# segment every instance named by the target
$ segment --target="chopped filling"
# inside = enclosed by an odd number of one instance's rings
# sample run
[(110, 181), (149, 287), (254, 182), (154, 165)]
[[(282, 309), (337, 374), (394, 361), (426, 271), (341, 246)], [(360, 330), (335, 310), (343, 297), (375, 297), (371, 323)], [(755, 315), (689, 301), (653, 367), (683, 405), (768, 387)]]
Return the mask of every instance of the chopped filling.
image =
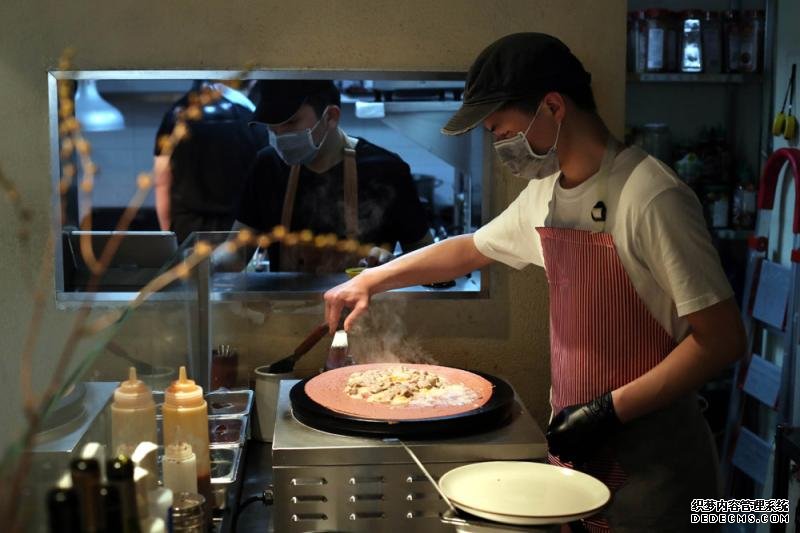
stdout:
[(370, 402), (400, 406), (409, 405), (419, 407), (463, 405), (471, 403), (478, 399), (478, 395), (471, 389), (460, 383), (450, 383), (444, 378), (426, 370), (411, 369), (403, 366), (389, 368), (368, 370), (351, 374), (345, 387), (345, 393), (352, 398)]

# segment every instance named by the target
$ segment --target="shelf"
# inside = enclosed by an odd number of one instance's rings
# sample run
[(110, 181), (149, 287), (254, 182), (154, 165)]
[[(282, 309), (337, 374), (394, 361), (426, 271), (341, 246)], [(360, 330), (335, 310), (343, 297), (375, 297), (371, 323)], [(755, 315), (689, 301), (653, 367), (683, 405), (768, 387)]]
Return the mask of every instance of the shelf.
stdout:
[(763, 75), (755, 73), (738, 73), (706, 74), (700, 73), (696, 74), (688, 73), (627, 73), (627, 83), (686, 83), (709, 84), (740, 84), (754, 82), (760, 82)]

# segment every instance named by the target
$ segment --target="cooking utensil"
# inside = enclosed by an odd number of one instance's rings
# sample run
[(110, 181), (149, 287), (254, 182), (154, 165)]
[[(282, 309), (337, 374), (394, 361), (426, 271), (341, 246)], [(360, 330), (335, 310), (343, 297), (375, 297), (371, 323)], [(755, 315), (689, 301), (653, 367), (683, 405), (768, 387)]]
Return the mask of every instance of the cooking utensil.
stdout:
[(327, 322), (325, 322), (316, 327), (297, 347), (292, 354), (273, 363), (269, 367), (269, 373), (275, 374), (279, 374), (291, 372), (298, 360), (315, 346), (319, 340), (327, 334), (329, 330)]
[(427, 469), (421, 462), (416, 455), (402, 440), (395, 438), (385, 438), (383, 442), (398, 442), (404, 449), (416, 464), (452, 511), (457, 514), (459, 512), (444, 492), (442, 491), (437, 483)]
[(211, 384), (211, 391), (223, 388), (231, 389), (235, 387), (237, 378), (238, 368), (238, 352), (231, 345), (225, 344), (221, 344), (212, 351)]
[(349, 349), (347, 333), (342, 329), (336, 331), (326, 360), (324, 370), (328, 371), (345, 366), (349, 366), (354, 364), (354, 360), (349, 353)]
[(519, 525), (533, 525), (566, 523), (593, 515), (607, 504), (611, 496), (610, 489), (600, 481), (582, 472), (546, 464), (523, 461), (491, 461), (467, 465), (447, 472), (440, 479), (439, 486), (456, 507), (468, 513), (497, 522)]

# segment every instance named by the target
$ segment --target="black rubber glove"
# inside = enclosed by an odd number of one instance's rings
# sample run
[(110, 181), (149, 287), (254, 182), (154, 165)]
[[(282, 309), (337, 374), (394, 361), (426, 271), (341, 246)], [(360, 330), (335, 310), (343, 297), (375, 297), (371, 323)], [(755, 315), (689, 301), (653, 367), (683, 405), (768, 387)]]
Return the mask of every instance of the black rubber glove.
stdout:
[(585, 404), (569, 406), (556, 414), (549, 426), (546, 436), (548, 441), (550, 453), (558, 457), (561, 461), (579, 464), (592, 457), (604, 444), (610, 435), (621, 425), (614, 408), (611, 393), (609, 392)]

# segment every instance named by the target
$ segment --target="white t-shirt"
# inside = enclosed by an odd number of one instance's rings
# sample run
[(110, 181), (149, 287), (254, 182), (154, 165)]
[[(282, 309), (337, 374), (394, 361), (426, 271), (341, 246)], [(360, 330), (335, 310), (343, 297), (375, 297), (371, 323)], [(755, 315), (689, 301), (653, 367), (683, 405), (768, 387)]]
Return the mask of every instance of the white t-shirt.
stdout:
[(732, 297), (733, 292), (721, 267), (718, 255), (711, 243), (700, 204), (693, 192), (665, 165), (636, 147), (629, 147), (617, 153), (609, 172), (605, 200), (608, 216), (604, 227), (591, 219), (591, 209), (599, 199), (597, 174), (573, 189), (563, 189), (558, 182), (559, 172), (542, 180), (532, 180), (508, 208), (474, 234), (475, 246), (485, 256), (519, 269), (531, 264), (544, 266), (541, 243), (535, 227), (548, 226), (609, 232), (612, 236), (621, 262), (639, 296), (654, 317), (677, 342), (688, 334), (689, 326), (685, 316)]

